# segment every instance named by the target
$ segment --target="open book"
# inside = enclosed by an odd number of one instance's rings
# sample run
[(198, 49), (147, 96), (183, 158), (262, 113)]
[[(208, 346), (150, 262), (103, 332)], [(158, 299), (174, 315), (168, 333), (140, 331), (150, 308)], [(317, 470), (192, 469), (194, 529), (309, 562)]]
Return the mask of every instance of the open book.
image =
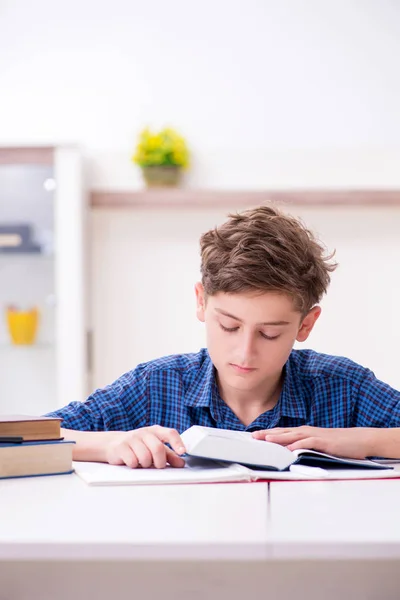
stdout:
[(181, 435), (187, 449), (186, 464), (184, 468), (173, 468), (168, 466), (164, 469), (132, 469), (126, 466), (116, 466), (98, 463), (74, 462), (75, 471), (88, 485), (129, 485), (174, 484), (231, 482), (249, 482), (261, 480), (365, 479), (400, 477), (400, 467), (398, 469), (367, 460), (344, 459), (313, 451), (303, 451), (292, 452), (282, 446), (254, 439), (250, 433), (230, 431), (197, 426), (192, 426)]
[(287, 470), (292, 465), (300, 465), (329, 468), (387, 469), (388, 467), (369, 459), (363, 460), (339, 457), (312, 450), (299, 450), (291, 451), (285, 447), (278, 444), (254, 439), (252, 433), (198, 426), (192, 426), (181, 434), (188, 455), (216, 460), (242, 464), (255, 469), (262, 469), (282, 471)]

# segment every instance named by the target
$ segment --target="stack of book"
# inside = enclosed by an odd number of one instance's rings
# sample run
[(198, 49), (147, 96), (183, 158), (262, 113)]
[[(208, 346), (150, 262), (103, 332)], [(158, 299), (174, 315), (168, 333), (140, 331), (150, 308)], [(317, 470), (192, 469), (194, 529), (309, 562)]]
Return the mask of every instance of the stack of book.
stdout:
[(45, 475), (68, 474), (73, 472), (72, 461), (72, 451), (74, 442), (66, 441), (61, 437), (60, 424), (61, 420), (56, 418), (23, 416), (17, 415), (0, 415), (0, 478), (19, 477)]

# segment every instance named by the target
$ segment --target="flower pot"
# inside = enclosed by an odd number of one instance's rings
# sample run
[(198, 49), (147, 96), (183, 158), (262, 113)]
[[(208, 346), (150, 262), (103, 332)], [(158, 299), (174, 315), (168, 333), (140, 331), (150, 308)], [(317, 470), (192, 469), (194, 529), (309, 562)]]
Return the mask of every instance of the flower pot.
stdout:
[(147, 186), (152, 187), (178, 186), (181, 179), (181, 169), (179, 166), (167, 165), (156, 165), (150, 166), (142, 167), (143, 176)]
[(39, 316), (38, 311), (36, 308), (26, 311), (22, 311), (12, 308), (8, 308), (6, 312), (7, 322), (9, 332), (12, 343), (16, 345), (31, 345), (35, 342), (38, 324), (38, 320)]

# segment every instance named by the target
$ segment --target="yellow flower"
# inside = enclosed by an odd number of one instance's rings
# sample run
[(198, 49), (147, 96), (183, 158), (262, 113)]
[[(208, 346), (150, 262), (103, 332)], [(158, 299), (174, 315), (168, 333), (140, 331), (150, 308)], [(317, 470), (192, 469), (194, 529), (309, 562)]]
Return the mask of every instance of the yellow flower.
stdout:
[(176, 165), (184, 168), (189, 165), (189, 152), (184, 138), (171, 128), (166, 128), (156, 133), (151, 132), (150, 128), (146, 128), (140, 133), (135, 153), (132, 157), (133, 162), (141, 166), (162, 165)]

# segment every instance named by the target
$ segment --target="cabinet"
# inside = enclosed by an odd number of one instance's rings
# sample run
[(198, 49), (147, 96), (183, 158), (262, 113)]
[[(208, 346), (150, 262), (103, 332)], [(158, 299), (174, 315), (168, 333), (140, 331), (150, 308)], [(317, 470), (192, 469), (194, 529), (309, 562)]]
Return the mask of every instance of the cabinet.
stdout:
[[(86, 202), (81, 154), (78, 148), (70, 146), (41, 148), (0, 148), (0, 233), (4, 232), (0, 253), (0, 413), (29, 414), (42, 414), (64, 405), (72, 400), (84, 400), (88, 392), (87, 329), (86, 251), (87, 235)], [(35, 344), (30, 345), (16, 345), (12, 343), (6, 319), (6, 310), (11, 306), (24, 310), (37, 306), (39, 313), (39, 322)], [(29, 242), (20, 243), (22, 235), (12, 235), (13, 230), (18, 233), (29, 231)]]

